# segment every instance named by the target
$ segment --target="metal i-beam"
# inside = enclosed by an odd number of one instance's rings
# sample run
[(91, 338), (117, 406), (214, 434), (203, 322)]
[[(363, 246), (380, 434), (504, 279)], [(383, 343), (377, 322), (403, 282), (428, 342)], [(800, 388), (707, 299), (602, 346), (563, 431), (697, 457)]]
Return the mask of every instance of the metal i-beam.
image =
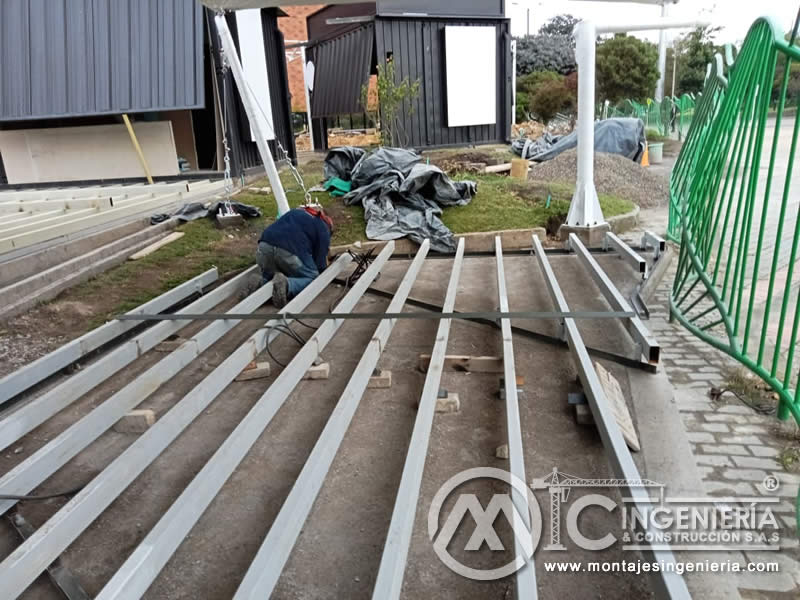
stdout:
[[(372, 597), (375, 600), (394, 600), (400, 597), (408, 553), (413, 529), (420, 489), (433, 421), (441, 376), (443, 371), (451, 321), (443, 318), (439, 324), (428, 370), (421, 395), (416, 418), (389, 528)], [(454, 308), (463, 258), (465, 243), (462, 237), (458, 245), (442, 310), (450, 313)]]
[[(387, 319), (380, 322), (318, 440), (251, 564), (235, 595), (235, 600), (258, 599), (270, 596), (277, 582), (308, 516), (346, 433), (374, 370), (396, 323), (396, 319)], [(409, 267), (386, 312), (398, 312), (402, 309), (427, 255), (430, 243), (427, 238), (420, 247), (414, 260)]]
[[(519, 410), (511, 325), (509, 319), (500, 319), (503, 348), (504, 377), (510, 473), (521, 481), (527, 481), (525, 472), (520, 415)], [(523, 523), (519, 523), (515, 516), (513, 525), (516, 556), (524, 558), (524, 564), (516, 573), (516, 597), (520, 600), (535, 600), (538, 596), (536, 584), (535, 566), (531, 556), (527, 556), (523, 545), (519, 542), (525, 536), (530, 537), (531, 522), (527, 498), (512, 485), (512, 500)], [(495, 241), (496, 265), (500, 311), (507, 312), (509, 308), (503, 261), (501, 237), (496, 235)], [(530, 547), (534, 546), (531, 540)]]
[[(341, 327), (343, 320), (325, 321), (280, 374), (170, 507), (96, 598), (101, 599), (140, 598), (195, 524), (280, 409), (315, 360)], [(394, 245), (390, 242), (334, 309), (334, 314), (351, 312), (370, 284), (374, 280), (392, 252)]]
[[(278, 331), (269, 328), (284, 321), (272, 321), (252, 336), (177, 403), (53, 516), (30, 538), (0, 563), (0, 598), (15, 598), (60, 554), (137, 478), (230, 383), (266, 347), (268, 340), (278, 336)], [(349, 255), (343, 255), (286, 306), (286, 310), (298, 310), (312, 301), (352, 260)]]
[[(62, 346), (56, 350), (11, 373), (0, 379), (0, 405), (94, 350), (107, 343), (136, 326), (135, 321), (123, 322), (115, 320), (107, 323)], [(126, 314), (144, 314), (153, 312), (160, 313), (195, 293), (201, 293), (204, 288), (218, 279), (218, 270), (213, 268), (134, 309)]]
[(621, 258), (633, 268), (642, 274), (642, 278), (648, 277), (647, 262), (640, 255), (627, 244), (612, 232), (606, 232), (603, 243), (603, 248), (606, 250), (613, 248), (619, 253)]
[[(576, 252), (577, 256), (590, 274), (608, 303), (614, 310), (628, 312), (632, 312), (632, 308), (629, 303), (616, 287), (601, 267), (575, 234), (569, 234), (569, 244), (571, 249)], [(623, 324), (637, 345), (647, 361), (655, 363), (659, 362), (660, 348), (658, 343), (645, 326), (638, 316), (623, 318)]]
[[(575, 363), (584, 392), (587, 397), (599, 432), (615, 476), (629, 481), (639, 481), (641, 477), (619, 428), (612, 408), (598, 377), (574, 319), (566, 318), (564, 324), (568, 344)], [(676, 600), (689, 600), (691, 597), (685, 582), (676, 572), (674, 554), (669, 550), (651, 550), (645, 551), (646, 559), (673, 566), (652, 574), (652, 580), (658, 597)], [(534, 251), (553, 302), (559, 310), (566, 311), (568, 306), (548, 259), (537, 237), (533, 236)], [(648, 514), (651, 506), (647, 492), (643, 487), (627, 486), (627, 494), (634, 499), (637, 509), (643, 514)]]
[[(0, 450), (7, 447), (26, 434), (66, 407), (167, 338), (189, 324), (187, 321), (165, 321), (143, 332), (132, 339), (127, 341), (82, 370), (47, 392), (37, 397), (14, 412), (0, 422)], [(179, 311), (179, 313), (201, 312), (210, 309), (238, 292), (243, 282), (257, 267), (252, 267)]]
[[(0, 478), (0, 494), (23, 495), (29, 493), (106, 431), (130, 410), (137, 406), (240, 322), (220, 320), (209, 325), (150, 368), (57, 436), (36, 452)], [(233, 307), (230, 312), (255, 310), (270, 299), (272, 292), (272, 283), (270, 281)], [(15, 500), (0, 500), (0, 515), (16, 504)]]

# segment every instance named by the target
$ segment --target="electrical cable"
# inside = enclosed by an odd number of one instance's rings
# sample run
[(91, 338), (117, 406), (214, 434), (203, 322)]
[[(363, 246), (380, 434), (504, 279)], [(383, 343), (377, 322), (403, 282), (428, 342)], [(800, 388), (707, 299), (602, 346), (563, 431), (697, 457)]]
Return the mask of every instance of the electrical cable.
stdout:
[(81, 491), (85, 486), (85, 484), (80, 486), (63, 492), (40, 495), (20, 495), (0, 494), (0, 500), (29, 501), (41, 501), (66, 496), (71, 496)]
[(748, 407), (758, 414), (765, 415), (774, 415), (778, 408), (775, 406), (764, 404), (755, 404), (735, 391), (729, 388), (720, 389), (712, 386), (710, 392), (711, 400), (720, 401), (722, 396), (727, 393), (731, 394)]

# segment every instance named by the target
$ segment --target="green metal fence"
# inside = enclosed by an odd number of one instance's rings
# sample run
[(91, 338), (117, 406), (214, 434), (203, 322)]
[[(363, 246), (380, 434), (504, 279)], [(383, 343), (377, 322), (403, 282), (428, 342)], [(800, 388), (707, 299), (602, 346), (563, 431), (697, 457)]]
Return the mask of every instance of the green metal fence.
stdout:
[[(800, 60), (800, 48), (786, 41), (778, 26), (767, 18), (754, 22), (735, 61), (729, 52), (727, 79), (723, 70), (723, 59), (717, 55), (703, 93), (695, 104), (686, 139), (670, 178), (669, 237), (681, 245), (670, 301), (671, 315), (698, 337), (731, 356), (765, 381), (779, 396), (777, 415), (782, 421), (792, 416), (800, 424), (800, 405), (797, 393), (800, 368), (796, 359), (800, 319), (800, 279), (795, 273), (800, 247), (800, 181), (792, 182), (800, 119), (785, 113), (791, 60)], [(776, 108), (771, 103), (777, 61), (787, 64)], [(800, 496), (796, 515), (800, 526)], [(791, 40), (798, 35), (796, 24)]]

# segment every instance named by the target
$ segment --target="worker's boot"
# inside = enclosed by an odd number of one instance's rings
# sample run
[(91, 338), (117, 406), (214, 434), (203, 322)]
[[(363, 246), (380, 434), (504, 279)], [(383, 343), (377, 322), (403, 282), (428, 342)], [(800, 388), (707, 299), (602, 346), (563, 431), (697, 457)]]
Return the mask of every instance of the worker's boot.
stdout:
[(286, 276), (282, 273), (276, 273), (272, 280), (273, 285), (272, 300), (274, 306), (279, 309), (283, 308), (288, 303), (288, 281)]
[(243, 300), (256, 291), (263, 285), (263, 276), (259, 273), (252, 273), (247, 279), (241, 289), (239, 295), (240, 300)]

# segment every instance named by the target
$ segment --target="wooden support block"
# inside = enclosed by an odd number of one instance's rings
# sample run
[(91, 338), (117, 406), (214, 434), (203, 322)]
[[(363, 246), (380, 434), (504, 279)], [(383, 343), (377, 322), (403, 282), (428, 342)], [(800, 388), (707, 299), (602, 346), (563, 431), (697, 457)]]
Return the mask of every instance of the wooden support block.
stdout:
[[(487, 373), (504, 373), (503, 361), (502, 357), (484, 356), (452, 355), (445, 356), (444, 369), (466, 372)], [(430, 354), (419, 354), (419, 369), (423, 372), (427, 372), (430, 361)]]
[(446, 396), (437, 398), (435, 412), (440, 413), (452, 413), (460, 411), (460, 401), (457, 393), (447, 393)]
[(499, 459), (508, 460), (509, 458), (509, 448), (507, 444), (504, 444), (496, 448), (495, 457)]
[(147, 246), (141, 250), (133, 254), (128, 258), (131, 260), (137, 260), (145, 257), (166, 245), (184, 236), (184, 232), (173, 232), (156, 242)]
[(576, 422), (581, 425), (594, 425), (595, 423), (594, 418), (589, 405), (587, 404), (577, 404), (573, 406), (575, 407)]
[(138, 409), (130, 412), (121, 418), (112, 428), (119, 433), (144, 433), (155, 423), (156, 419), (154, 411), (150, 409)]
[(271, 366), (269, 362), (258, 362), (252, 361), (235, 379), (235, 381), (245, 381), (269, 377), (271, 372)]
[(155, 351), (160, 352), (172, 352), (176, 350), (182, 346), (187, 340), (181, 337), (177, 337), (173, 339), (168, 339), (161, 342), (155, 346)]
[(630, 449), (636, 451), (640, 451), (640, 444), (627, 405), (625, 398), (619, 383), (604, 367), (595, 361), (595, 369), (620, 429), (625, 440)]
[(528, 172), (530, 165), (529, 160), (520, 158), (516, 158), (511, 160), (511, 177), (516, 179), (525, 180), (527, 179)]
[(484, 172), (488, 174), (491, 173), (498, 173), (507, 172), (511, 171), (512, 166), (510, 162), (496, 165), (489, 165), (485, 167)]
[(391, 371), (385, 370), (381, 370), (378, 374), (373, 375), (369, 379), (367, 387), (369, 389), (383, 389), (391, 387), (392, 379)]
[(318, 365), (314, 365), (308, 369), (308, 371), (304, 374), (303, 379), (308, 380), (312, 380), (329, 379), (330, 366), (328, 362)]

